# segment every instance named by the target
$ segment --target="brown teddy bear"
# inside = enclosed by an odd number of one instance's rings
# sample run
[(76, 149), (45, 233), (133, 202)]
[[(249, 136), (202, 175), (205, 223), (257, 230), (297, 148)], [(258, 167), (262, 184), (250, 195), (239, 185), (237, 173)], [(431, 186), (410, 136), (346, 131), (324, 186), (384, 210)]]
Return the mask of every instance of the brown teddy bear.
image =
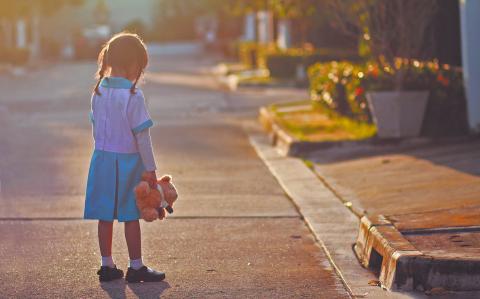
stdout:
[(169, 213), (173, 213), (173, 203), (178, 199), (178, 193), (172, 181), (172, 177), (168, 175), (164, 175), (157, 181), (157, 189), (152, 189), (147, 182), (142, 180), (135, 188), (136, 202), (138, 208), (141, 214), (141, 218), (148, 222), (165, 218), (165, 208)]

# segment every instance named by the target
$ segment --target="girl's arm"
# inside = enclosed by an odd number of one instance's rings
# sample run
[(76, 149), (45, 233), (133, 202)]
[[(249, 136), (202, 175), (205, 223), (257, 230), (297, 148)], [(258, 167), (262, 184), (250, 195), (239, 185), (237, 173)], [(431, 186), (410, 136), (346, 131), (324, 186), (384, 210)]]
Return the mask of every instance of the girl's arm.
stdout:
[(127, 108), (127, 115), (129, 124), (136, 139), (137, 147), (147, 173), (149, 183), (152, 188), (156, 188), (157, 182), (155, 172), (156, 168), (151, 141), (149, 128), (153, 126), (153, 123), (151, 119), (146, 106), (145, 99), (142, 92), (138, 89), (136, 93), (129, 100)]
[(152, 173), (150, 176), (149, 183), (151, 187), (155, 187), (157, 183), (155, 173), (156, 168), (156, 164), (151, 143), (150, 130), (146, 129), (134, 135), (135, 136), (139, 152), (146, 171)]

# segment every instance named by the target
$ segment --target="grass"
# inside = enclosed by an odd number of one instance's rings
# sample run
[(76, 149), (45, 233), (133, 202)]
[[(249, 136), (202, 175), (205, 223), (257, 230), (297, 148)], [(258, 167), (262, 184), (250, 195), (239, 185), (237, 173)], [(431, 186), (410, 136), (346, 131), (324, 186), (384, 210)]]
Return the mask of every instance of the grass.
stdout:
[(306, 166), (311, 170), (314, 170), (314, 162), (313, 162), (309, 160), (304, 159), (303, 161)]
[(371, 124), (357, 121), (346, 117), (340, 116), (317, 105), (313, 105), (311, 101), (304, 101), (277, 105), (273, 105), (268, 108), (273, 113), (276, 123), (293, 136), (302, 141), (321, 142), (348, 141), (368, 139), (374, 136), (376, 132), (375, 126)]
[(250, 77), (240, 78), (239, 82), (245, 84), (265, 85), (275, 83), (275, 81), (273, 78), (269, 77), (253, 76), (254, 77)]
[(238, 81), (240, 85), (257, 86), (287, 86), (293, 84), (292, 80), (280, 79), (271, 77), (267, 69), (256, 69), (252, 68), (240, 63), (222, 63), (220, 68), (225, 68), (225, 75), (234, 75), (238, 76)]

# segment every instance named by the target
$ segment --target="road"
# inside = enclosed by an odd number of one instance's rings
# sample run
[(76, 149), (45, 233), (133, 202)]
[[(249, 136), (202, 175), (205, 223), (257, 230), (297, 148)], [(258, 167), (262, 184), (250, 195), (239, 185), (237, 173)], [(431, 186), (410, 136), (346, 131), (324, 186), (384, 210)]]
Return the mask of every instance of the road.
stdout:
[[(257, 108), (266, 103), (293, 99), (304, 96), (296, 90), (247, 90), (231, 93), (222, 91), (208, 72), (215, 60), (200, 56), (154, 56), (144, 88), (152, 116), (156, 122), (152, 135), (159, 172), (172, 174), (180, 193), (174, 216), (162, 222), (142, 223), (144, 259), (147, 265), (167, 273), (166, 282), (127, 285), (123, 280), (99, 285), (96, 273), (99, 261), (95, 221), (82, 220), (86, 176), (92, 148), (91, 131), (88, 121), (89, 97), (95, 65), (89, 62), (61, 64), (36, 69), (20, 78), (0, 76), (0, 213), (0, 298), (182, 298), (350, 298), (348, 293), (323, 252), (316, 243), (295, 208), (249, 144), (246, 131), (254, 129)], [(122, 225), (115, 224), (113, 256), (119, 266), (125, 270), (128, 258)]]

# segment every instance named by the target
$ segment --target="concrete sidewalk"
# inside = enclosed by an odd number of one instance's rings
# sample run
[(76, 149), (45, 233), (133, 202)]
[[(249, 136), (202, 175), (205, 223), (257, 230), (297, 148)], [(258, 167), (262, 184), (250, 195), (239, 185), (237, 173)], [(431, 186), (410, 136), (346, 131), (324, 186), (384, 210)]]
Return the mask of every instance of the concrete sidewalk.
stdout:
[[(414, 149), (408, 145), (399, 154), (398, 145), (332, 148), (314, 153), (309, 158), (316, 161), (312, 170), (299, 159), (283, 156), (281, 148), (271, 147), (271, 141), (264, 135), (252, 134), (250, 140), (260, 156), (295, 204), (351, 293), (357, 298), (479, 298), (478, 283), (478, 243), (476, 237), (478, 229), (478, 209), (473, 197), (469, 197), (459, 189), (430, 187), (442, 176), (458, 186), (471, 186), (476, 179), (475, 172), (478, 162), (475, 153), (479, 144), (476, 140), (466, 139), (443, 143), (415, 143)], [(415, 196), (416, 200), (402, 196), (401, 187), (411, 187), (410, 196)], [(378, 194), (377, 201), (369, 201), (370, 197), (362, 197), (366, 194)], [(450, 195), (461, 199), (448, 201), (445, 190), (450, 190)], [(383, 199), (382, 194), (394, 193), (396, 197)], [(440, 209), (433, 198), (445, 199), (439, 201)], [(403, 165), (394, 165), (396, 161), (402, 161)], [(437, 163), (426, 161), (428, 156)], [(390, 289), (396, 292), (388, 292), (383, 289)], [(445, 179), (438, 186), (443, 187)], [(374, 213), (380, 211), (386, 215)], [(445, 165), (439, 165), (442, 160)]]
[(478, 139), (471, 138), (424, 144), (414, 148), (399, 150), (394, 145), (357, 147), (318, 151), (310, 154), (307, 158), (315, 162), (315, 172), (340, 200), (359, 216), (363, 217), (355, 248), (357, 254), (363, 265), (378, 273), (380, 280), (387, 288), (401, 290), (418, 290), (422, 291), (438, 288), (450, 290), (480, 290), (480, 143)]

